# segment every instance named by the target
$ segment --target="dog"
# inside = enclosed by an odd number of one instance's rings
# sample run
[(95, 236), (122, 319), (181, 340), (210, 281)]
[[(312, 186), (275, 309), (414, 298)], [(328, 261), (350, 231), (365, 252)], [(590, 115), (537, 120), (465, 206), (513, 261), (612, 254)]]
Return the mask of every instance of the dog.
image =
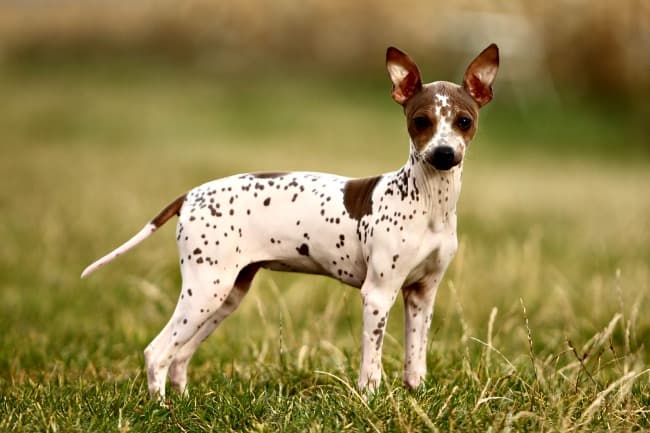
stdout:
[(406, 164), (396, 171), (368, 178), (350, 178), (329, 174), (309, 172), (276, 172), (241, 174), (212, 181), (196, 187), (172, 202), (128, 241), (84, 270), (82, 278), (143, 241), (174, 216), (178, 215), (176, 238), (180, 255), (182, 290), (171, 319), (144, 351), (149, 391), (154, 398), (165, 398), (166, 375), (177, 392), (186, 393), (188, 363), (199, 346), (241, 302), (259, 268), (326, 275), (360, 289), (363, 305), (362, 353), (358, 387), (371, 393), (380, 385), (382, 370), (381, 351), (389, 311), (401, 291), (404, 300), (405, 316), (405, 353), (403, 381), (407, 388), (417, 388), (426, 374), (426, 348), (437, 288), (457, 249), (457, 222), (456, 207), (461, 187), (461, 177), (465, 153), (477, 130), (479, 110), (493, 98), (492, 86), (500, 63), (497, 45), (491, 44), (471, 62), (460, 85), (444, 81), (423, 84), (418, 67), (408, 55), (393, 46), (387, 49), (386, 65), (392, 84), (392, 99), (403, 107), (410, 143), (410, 153)]

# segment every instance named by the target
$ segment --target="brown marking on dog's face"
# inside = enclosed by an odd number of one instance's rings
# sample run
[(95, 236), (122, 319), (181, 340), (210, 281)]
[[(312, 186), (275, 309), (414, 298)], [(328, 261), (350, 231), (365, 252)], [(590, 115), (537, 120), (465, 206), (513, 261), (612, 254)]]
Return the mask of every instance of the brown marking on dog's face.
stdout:
[[(413, 144), (415, 157), (420, 157), (441, 170), (446, 170), (460, 163), (464, 157), (464, 153), (475, 133), (478, 120), (478, 109), (492, 100), (492, 86), (499, 66), (499, 55), (497, 45), (491, 44), (471, 62), (465, 73), (462, 86), (447, 82), (438, 82), (422, 85), (420, 73), (414, 61), (406, 54), (392, 47), (387, 50), (387, 67), (393, 86), (392, 95), (394, 100), (403, 106), (407, 121), (407, 128)], [(449, 149), (453, 149), (453, 161), (449, 160)]]
[(259, 173), (252, 173), (251, 175), (257, 178), (265, 179), (268, 178), (274, 178), (283, 176), (289, 173), (285, 172), (261, 172)]
[(156, 217), (152, 219), (151, 223), (157, 228), (161, 226), (174, 215), (178, 215), (183, 204), (186, 198), (186, 193), (176, 199), (161, 211)]
[(435, 111), (435, 91), (429, 86), (425, 86), (422, 90), (415, 95), (405, 106), (405, 112), (408, 132), (417, 151), (422, 152), (435, 134), (438, 121)]
[[(393, 85), (392, 96), (399, 103), (404, 106), (408, 129), (417, 150), (421, 152), (435, 135), (440, 118), (455, 117), (448, 120), (460, 133), (465, 139), (472, 137), (476, 129), (475, 125), (478, 115), (478, 109), (492, 100), (492, 87), (499, 65), (499, 50), (495, 44), (491, 44), (478, 55), (470, 64), (465, 73), (462, 87), (446, 82), (437, 82), (422, 86), (420, 71), (413, 60), (405, 53), (393, 47), (388, 48), (386, 56), (386, 65)], [(441, 105), (437, 95), (444, 97), (447, 103)], [(466, 121), (458, 122), (463, 117), (471, 119), (469, 126)], [(450, 113), (448, 107), (455, 108), (456, 112)], [(457, 113), (465, 109), (468, 113)]]
[(344, 195), (343, 199), (345, 207), (350, 217), (359, 220), (366, 215), (372, 214), (372, 194), (376, 185), (382, 177), (380, 176), (348, 180), (344, 187)]
[(476, 131), (479, 107), (477, 103), (463, 87), (449, 82), (435, 82), (423, 86), (422, 90), (412, 97), (405, 106), (405, 113), (408, 131), (417, 152), (422, 153), (431, 145), (436, 145), (432, 141), (438, 132), (447, 133), (452, 132), (462, 138), (465, 147), (469, 144)]

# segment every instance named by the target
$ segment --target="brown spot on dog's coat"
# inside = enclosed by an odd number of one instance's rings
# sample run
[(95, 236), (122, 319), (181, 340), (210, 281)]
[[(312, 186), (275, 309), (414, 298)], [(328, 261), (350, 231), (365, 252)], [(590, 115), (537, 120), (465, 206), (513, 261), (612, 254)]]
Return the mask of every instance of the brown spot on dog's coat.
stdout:
[(344, 195), (343, 199), (345, 207), (350, 217), (359, 220), (366, 215), (372, 214), (372, 194), (376, 185), (382, 177), (380, 176), (373, 177), (348, 180), (345, 185), (343, 191)]
[(405, 298), (408, 298), (411, 294), (415, 294), (418, 296), (422, 295), (427, 288), (424, 280), (420, 280), (410, 284), (407, 286), (402, 288), (402, 292)]
[(252, 176), (259, 178), (265, 179), (268, 178), (274, 178), (283, 176), (289, 173), (285, 172), (262, 172), (260, 173), (252, 173)]
[(303, 243), (297, 250), (300, 255), (307, 256), (309, 255), (309, 249), (308, 245)]
[(250, 263), (243, 268), (239, 273), (234, 283), (234, 287), (244, 292), (248, 291), (254, 277), (258, 270), (262, 267), (262, 263)]
[(156, 217), (151, 220), (151, 224), (153, 224), (157, 229), (161, 226), (174, 215), (178, 215), (183, 204), (186, 198), (186, 194), (183, 194), (163, 209)]

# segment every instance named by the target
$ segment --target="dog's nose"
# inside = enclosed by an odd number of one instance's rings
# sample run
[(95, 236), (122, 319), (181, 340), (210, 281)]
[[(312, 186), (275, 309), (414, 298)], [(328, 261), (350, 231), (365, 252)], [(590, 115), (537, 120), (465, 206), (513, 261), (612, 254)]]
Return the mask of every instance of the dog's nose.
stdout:
[(439, 170), (448, 170), (456, 165), (455, 158), (455, 153), (453, 148), (449, 146), (437, 146), (428, 160), (428, 162), (432, 165)]

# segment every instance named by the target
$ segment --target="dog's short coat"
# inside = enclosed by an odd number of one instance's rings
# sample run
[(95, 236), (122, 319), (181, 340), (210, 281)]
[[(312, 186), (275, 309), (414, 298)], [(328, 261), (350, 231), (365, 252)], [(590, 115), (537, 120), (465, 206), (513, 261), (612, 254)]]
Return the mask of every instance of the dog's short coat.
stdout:
[(84, 270), (82, 277), (128, 250), (149, 236), (175, 214), (179, 216), (176, 234), (183, 282), (179, 301), (169, 322), (145, 350), (148, 384), (152, 396), (164, 397), (166, 374), (177, 391), (185, 392), (187, 364), (200, 344), (237, 307), (248, 290), (255, 274), (260, 268), (328, 275), (360, 289), (363, 302), (362, 362), (358, 383), (360, 388), (373, 390), (380, 384), (382, 343), (389, 311), (400, 291), (405, 299), (405, 363), (403, 381), (410, 388), (417, 387), (426, 373), (426, 345), (437, 287), (457, 248), (456, 225), (456, 206), (459, 195), (464, 154), (477, 129), (478, 110), (492, 99), (492, 86), (498, 67), (498, 48), (492, 43), (468, 66), (462, 85), (441, 81), (423, 85), (418, 68), (408, 55), (392, 47), (387, 50), (387, 68), (393, 84), (392, 98), (403, 106), (410, 140), (410, 155), (405, 165), (397, 171), (370, 178), (353, 179), (329, 174), (301, 172), (241, 174), (209, 182), (197, 187), (175, 200), (130, 240)]

